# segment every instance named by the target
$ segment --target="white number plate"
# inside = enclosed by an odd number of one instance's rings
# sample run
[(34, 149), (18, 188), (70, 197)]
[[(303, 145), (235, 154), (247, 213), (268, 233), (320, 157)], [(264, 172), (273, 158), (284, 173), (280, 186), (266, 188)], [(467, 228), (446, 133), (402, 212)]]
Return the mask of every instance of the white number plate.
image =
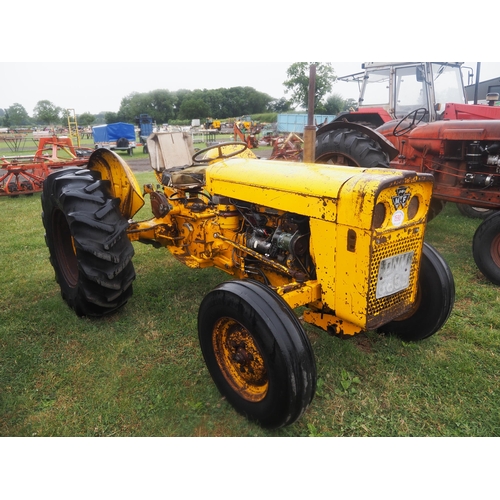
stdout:
[(414, 251), (408, 252), (384, 259), (380, 262), (376, 292), (376, 298), (379, 299), (393, 294), (405, 289), (409, 286), (409, 279)]

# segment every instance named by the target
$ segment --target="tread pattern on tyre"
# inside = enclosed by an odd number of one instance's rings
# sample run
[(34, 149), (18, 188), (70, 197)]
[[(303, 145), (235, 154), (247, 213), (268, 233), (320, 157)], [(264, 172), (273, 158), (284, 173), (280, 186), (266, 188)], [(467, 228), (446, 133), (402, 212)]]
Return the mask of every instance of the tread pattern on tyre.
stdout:
[(389, 168), (389, 160), (387, 156), (376, 142), (362, 133), (354, 130), (346, 129), (336, 129), (317, 136), (315, 153), (316, 155), (316, 163), (325, 163), (334, 155), (340, 154), (346, 157), (349, 165), (354, 166), (372, 168), (376, 167)]
[[(316, 387), (316, 368), (314, 355), (308, 338), (296, 316), (283, 299), (261, 283), (251, 280), (225, 282), (218, 286), (204, 298), (199, 310), (198, 323), (199, 339), (205, 361), (213, 379), (218, 388), (236, 410), (253, 420), (257, 420), (263, 427), (276, 428), (289, 425), (299, 419), (309, 406), (314, 396)], [(257, 340), (267, 360), (270, 380), (274, 380), (265, 399), (257, 403), (250, 403), (239, 396), (227, 383), (221, 373), (214, 356), (211, 337), (211, 326), (218, 317), (231, 314), (244, 315), (247, 328), (257, 334)]]
[[(133, 246), (126, 234), (128, 223), (119, 211), (119, 199), (112, 197), (109, 181), (100, 180), (100, 173), (84, 169), (70, 168), (52, 174), (45, 179), (42, 197), (42, 218), (45, 229), (45, 239), (50, 255), (50, 260), (55, 272), (56, 281), (60, 285), (62, 297), (79, 316), (101, 316), (114, 312), (125, 304), (132, 295), (132, 283), (136, 277), (132, 261), (134, 253)], [(62, 239), (71, 238), (75, 249), (78, 272), (77, 283), (71, 283), (67, 278), (67, 263), (61, 261)], [(61, 226), (66, 225), (70, 233), (62, 234)]]

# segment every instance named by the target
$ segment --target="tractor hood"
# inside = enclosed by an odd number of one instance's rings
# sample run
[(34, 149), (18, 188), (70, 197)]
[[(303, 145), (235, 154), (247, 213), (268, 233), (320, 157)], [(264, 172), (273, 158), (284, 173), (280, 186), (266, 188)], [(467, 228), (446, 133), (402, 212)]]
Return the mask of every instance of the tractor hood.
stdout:
[(427, 150), (439, 155), (442, 148), (443, 141), (500, 141), (500, 120), (443, 120), (417, 126), (409, 134), (404, 136), (412, 147), (417, 150), (422, 151)]
[[(371, 227), (373, 210), (380, 192), (388, 188), (409, 185), (416, 182), (429, 184), (427, 196), (430, 200), (433, 179), (431, 174), (418, 174), (412, 171), (387, 169), (365, 168), (265, 160), (253, 160), (238, 158), (232, 158), (209, 165), (206, 171), (206, 189), (212, 194), (265, 206), (278, 210), (287, 211), (326, 221), (336, 221), (366, 228)], [(342, 210), (342, 222), (338, 213), (338, 206), (341, 199), (344, 204), (351, 205), (351, 209)], [(366, 214), (366, 219), (356, 217), (360, 213)]]

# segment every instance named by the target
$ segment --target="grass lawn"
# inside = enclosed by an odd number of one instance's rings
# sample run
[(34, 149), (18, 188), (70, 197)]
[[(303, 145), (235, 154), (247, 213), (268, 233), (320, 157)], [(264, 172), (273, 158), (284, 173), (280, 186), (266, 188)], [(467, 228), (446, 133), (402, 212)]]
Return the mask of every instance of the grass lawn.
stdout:
[[(136, 243), (134, 262), (137, 274), (132, 300), (116, 315), (100, 320), (78, 318), (63, 302), (49, 261), (40, 214), (40, 193), (26, 197), (0, 199), (0, 436), (500, 436), (500, 297), (499, 288), (488, 282), (476, 269), (471, 252), (472, 236), (480, 221), (462, 217), (452, 203), (428, 227), (426, 239), (440, 251), (453, 271), (456, 287), (456, 304), (449, 321), (439, 333), (421, 343), (407, 343), (370, 332), (344, 341), (306, 324), (317, 361), (318, 387), (314, 402), (300, 421), (282, 430), (266, 431), (237, 414), (218, 393), (204, 364), (197, 340), (197, 310), (203, 296), (228, 276), (216, 269), (190, 270), (172, 258), (167, 250)], [(137, 174), (140, 185), (154, 180), (150, 172)], [(138, 216), (148, 217), (147, 208)]]

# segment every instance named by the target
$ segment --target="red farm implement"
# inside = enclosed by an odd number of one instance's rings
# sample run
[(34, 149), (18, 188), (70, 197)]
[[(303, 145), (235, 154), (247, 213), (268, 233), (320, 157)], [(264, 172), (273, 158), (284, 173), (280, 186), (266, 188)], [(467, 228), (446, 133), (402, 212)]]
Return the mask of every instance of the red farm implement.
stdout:
[(80, 166), (85, 165), (92, 150), (84, 148), (75, 149), (70, 138), (60, 138), (54, 136), (50, 137), (40, 138), (37, 151), (34, 155), (29, 155), (10, 157), (0, 157), (0, 196), (8, 196), (29, 195), (41, 191), (44, 179), (54, 170), (69, 166)]

